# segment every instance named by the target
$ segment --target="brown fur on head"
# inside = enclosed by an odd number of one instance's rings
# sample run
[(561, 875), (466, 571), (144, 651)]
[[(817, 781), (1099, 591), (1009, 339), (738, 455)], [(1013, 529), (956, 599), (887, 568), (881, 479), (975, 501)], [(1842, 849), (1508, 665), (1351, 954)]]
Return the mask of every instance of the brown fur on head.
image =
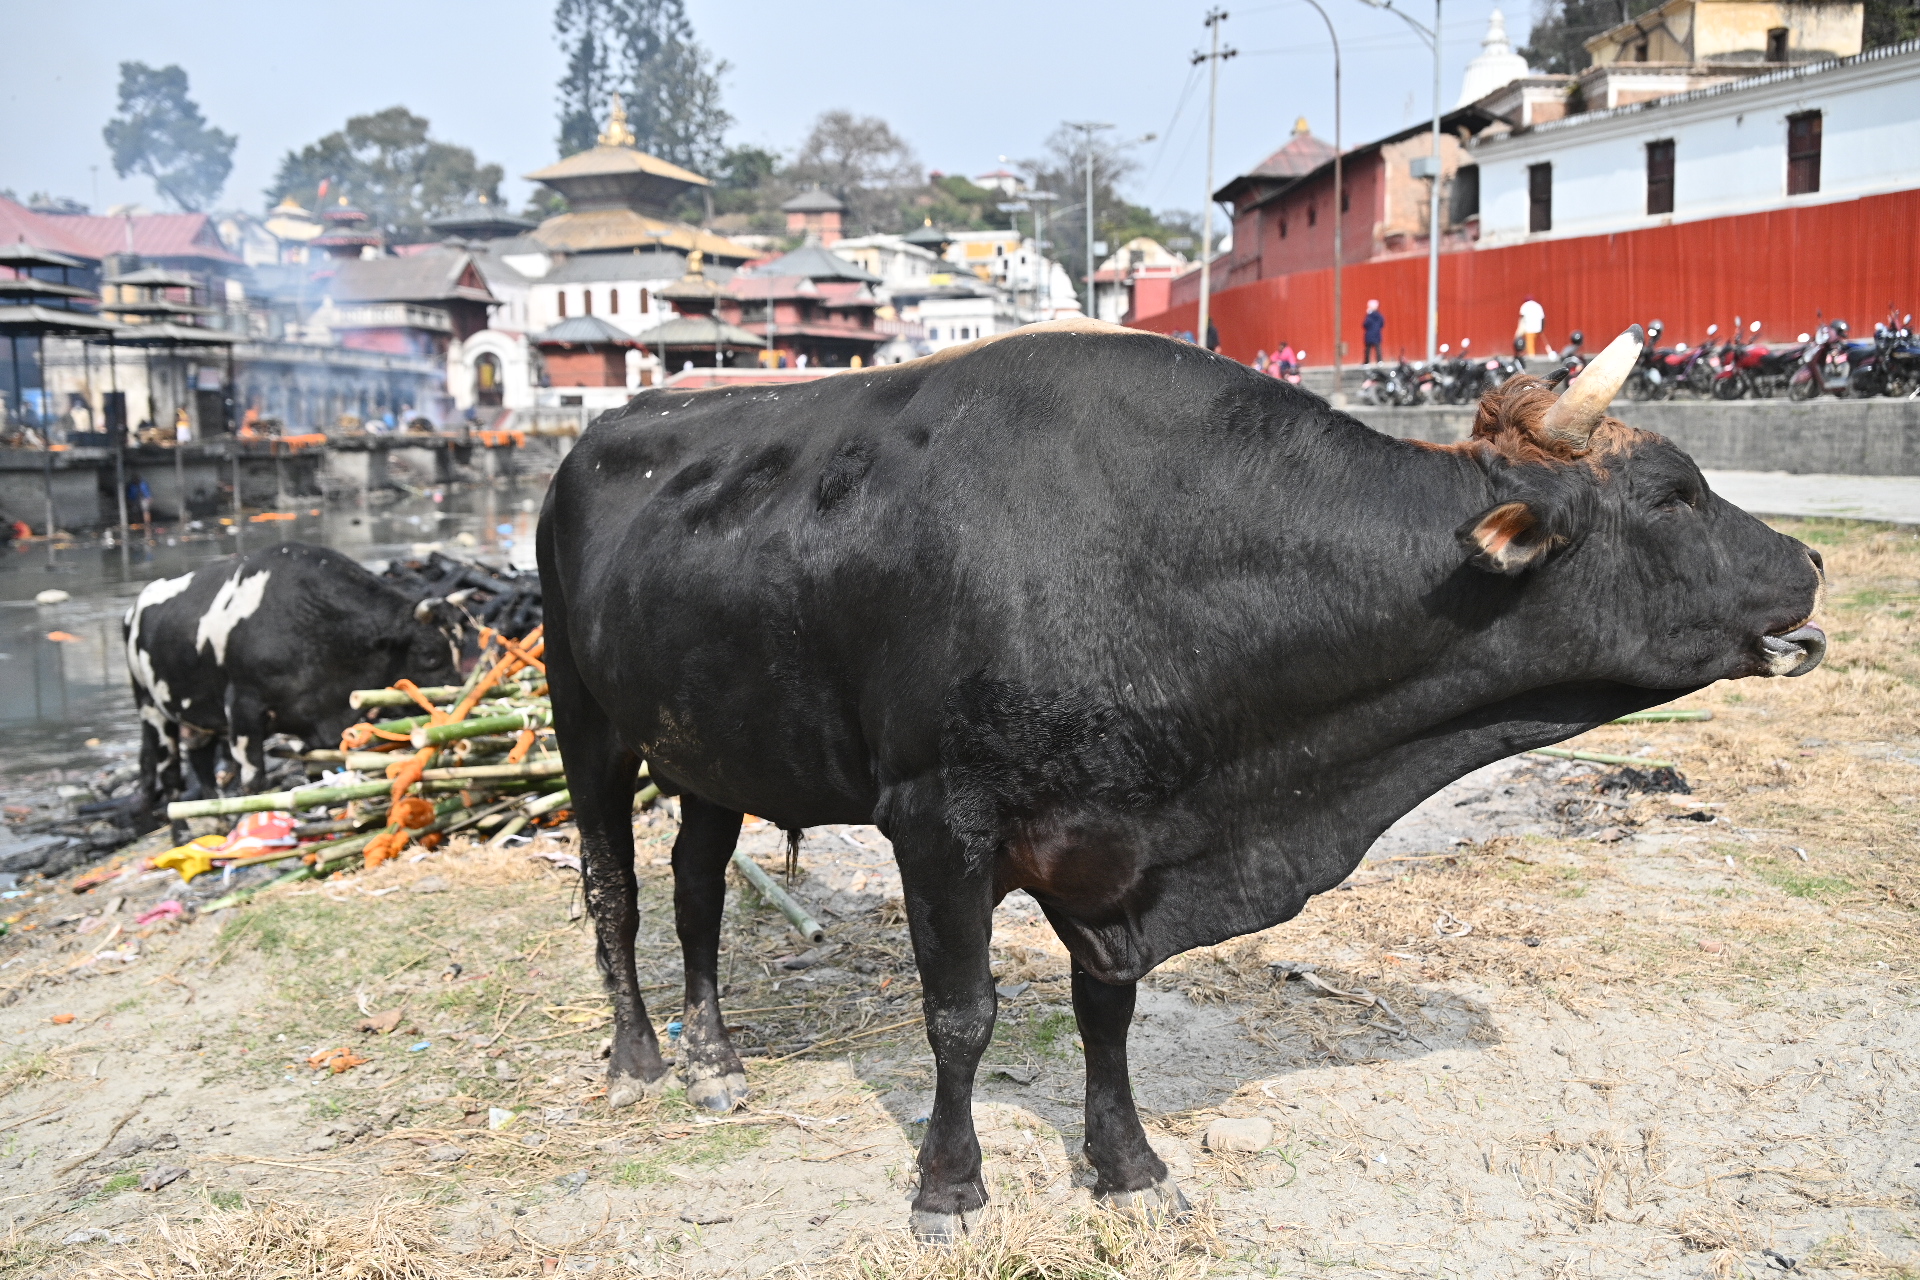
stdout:
[(1558, 398), (1555, 391), (1543, 379), (1522, 374), (1485, 393), (1479, 401), (1471, 439), (1485, 443), (1512, 462), (1554, 465), (1587, 458), (1593, 466), (1599, 458), (1620, 451), (1646, 434), (1609, 416), (1601, 422), (1583, 448), (1544, 429), (1546, 415)]

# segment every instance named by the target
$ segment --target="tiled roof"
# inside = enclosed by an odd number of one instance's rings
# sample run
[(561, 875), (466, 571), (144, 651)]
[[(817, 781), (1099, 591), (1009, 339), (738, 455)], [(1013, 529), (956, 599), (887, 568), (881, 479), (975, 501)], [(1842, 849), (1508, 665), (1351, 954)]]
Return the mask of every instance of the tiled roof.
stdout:
[(818, 244), (805, 244), (769, 264), (763, 270), (770, 276), (803, 276), (814, 281), (833, 280), (880, 283), (880, 278), (869, 273), (846, 259), (834, 254)]
[(443, 249), (431, 252), (398, 257), (343, 260), (334, 265), (329, 293), (338, 302), (466, 301), (492, 303), (499, 301), (486, 289), (460, 283), (473, 258), (467, 252)]
[(812, 212), (844, 212), (846, 208), (845, 204), (830, 193), (823, 190), (818, 187), (814, 187), (797, 195), (782, 203), (779, 207), (782, 211), (807, 213)]
[(71, 235), (66, 226), (74, 219), (38, 214), (4, 196), (0, 196), (0, 243), (22, 243), (93, 261), (100, 256), (90, 245)]
[(243, 261), (221, 244), (211, 216), (203, 213), (150, 214), (121, 217), (87, 215), (61, 216), (42, 219), (53, 223), (84, 247), (87, 256), (97, 258), (129, 251), (129, 226), (131, 230), (131, 252), (147, 258), (193, 258), (236, 265)]
[(551, 328), (535, 336), (534, 341), (538, 344), (609, 345), (633, 345), (637, 339), (598, 316), (579, 316), (562, 321)]
[(542, 182), (575, 178), (631, 174), (643, 174), (701, 186), (711, 186), (710, 180), (665, 160), (630, 147), (603, 144), (567, 157), (555, 164), (523, 175), (528, 180)]

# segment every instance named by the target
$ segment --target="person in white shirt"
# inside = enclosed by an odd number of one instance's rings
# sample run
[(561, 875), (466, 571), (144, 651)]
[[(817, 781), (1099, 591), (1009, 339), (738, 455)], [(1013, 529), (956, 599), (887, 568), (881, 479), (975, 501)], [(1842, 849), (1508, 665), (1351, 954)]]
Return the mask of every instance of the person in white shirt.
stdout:
[(1524, 339), (1526, 356), (1531, 357), (1538, 355), (1544, 324), (1544, 309), (1533, 295), (1527, 295), (1520, 308), (1519, 321), (1515, 337)]

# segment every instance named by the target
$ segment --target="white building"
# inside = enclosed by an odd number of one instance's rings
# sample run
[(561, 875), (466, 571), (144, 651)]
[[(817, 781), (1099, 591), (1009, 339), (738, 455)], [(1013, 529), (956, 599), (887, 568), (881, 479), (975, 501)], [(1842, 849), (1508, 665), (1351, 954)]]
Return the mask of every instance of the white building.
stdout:
[(1024, 237), (1014, 230), (953, 232), (945, 256), (948, 262), (976, 277), (994, 284), (1014, 295), (1017, 308), (1030, 319), (1051, 319), (1067, 313), (1078, 314), (1082, 308), (1074, 279), (1059, 263), (1038, 254), (1031, 237)]
[(938, 254), (899, 235), (881, 233), (836, 241), (831, 248), (835, 254), (852, 262), (880, 280), (874, 287), (876, 293), (885, 297), (893, 286), (923, 286), (932, 275), (947, 268)]
[(978, 339), (1014, 330), (1027, 322), (1006, 290), (971, 275), (940, 272), (923, 285), (895, 287), (892, 298), (900, 320), (919, 327), (920, 337), (914, 345), (916, 354), (929, 354)]
[[(1536, 239), (1602, 235), (1666, 224), (1841, 201), (1920, 187), (1920, 41), (1910, 41), (1850, 57), (1797, 67), (1641, 103), (1575, 115), (1473, 142), (1479, 170), (1481, 248)], [(1912, 228), (1886, 228), (1886, 234), (1912, 235)]]

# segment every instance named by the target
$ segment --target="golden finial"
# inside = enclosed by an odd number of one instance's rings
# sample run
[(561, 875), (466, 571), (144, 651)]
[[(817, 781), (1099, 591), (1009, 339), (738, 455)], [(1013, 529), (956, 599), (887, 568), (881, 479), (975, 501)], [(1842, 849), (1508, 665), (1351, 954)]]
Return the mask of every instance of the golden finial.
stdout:
[(696, 247), (689, 255), (687, 262), (687, 273), (691, 276), (703, 276), (703, 252)]
[(604, 146), (636, 147), (637, 139), (627, 123), (627, 117), (622, 98), (617, 92), (611, 95), (611, 108), (609, 120), (606, 130), (599, 135), (599, 143)]

